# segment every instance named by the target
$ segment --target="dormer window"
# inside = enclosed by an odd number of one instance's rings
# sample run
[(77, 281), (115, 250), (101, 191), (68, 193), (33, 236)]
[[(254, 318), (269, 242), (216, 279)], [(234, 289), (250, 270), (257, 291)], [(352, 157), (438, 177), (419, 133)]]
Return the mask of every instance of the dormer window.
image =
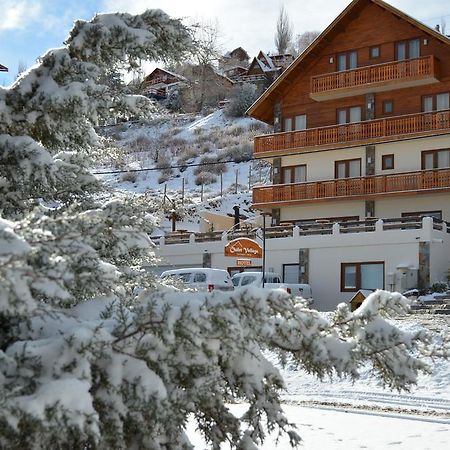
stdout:
[(357, 60), (357, 51), (348, 51), (350, 52), (341, 53), (337, 55), (337, 71), (343, 71), (347, 70), (356, 69), (358, 65)]

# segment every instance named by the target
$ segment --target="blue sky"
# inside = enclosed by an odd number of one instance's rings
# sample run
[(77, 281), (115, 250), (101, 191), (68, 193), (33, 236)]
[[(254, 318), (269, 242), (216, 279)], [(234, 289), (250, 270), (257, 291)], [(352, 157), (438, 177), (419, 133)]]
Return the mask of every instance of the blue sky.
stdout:
[[(217, 21), (221, 32), (221, 43), (225, 51), (242, 45), (252, 56), (260, 49), (268, 51), (273, 49), (273, 38), (276, 20), (280, 5), (284, 5), (290, 16), (295, 33), (311, 30), (323, 30), (347, 5), (350, 0), (317, 0), (304, 2), (300, 0), (115, 0), (0, 0), (0, 9), (2, 16), (0, 23), (0, 63), (7, 66), (10, 70), (7, 74), (0, 73), (0, 85), (8, 85), (16, 75), (19, 61), (23, 61), (28, 67), (49, 48), (61, 46), (74, 21), (79, 18), (88, 20), (97, 12), (114, 11), (118, 10), (137, 13), (147, 8), (160, 8), (173, 16), (182, 18), (189, 17), (201, 21)], [(450, 34), (450, 8), (446, 0), (389, 0), (389, 3), (430, 26), (434, 26), (444, 20), (447, 24), (447, 34)]]

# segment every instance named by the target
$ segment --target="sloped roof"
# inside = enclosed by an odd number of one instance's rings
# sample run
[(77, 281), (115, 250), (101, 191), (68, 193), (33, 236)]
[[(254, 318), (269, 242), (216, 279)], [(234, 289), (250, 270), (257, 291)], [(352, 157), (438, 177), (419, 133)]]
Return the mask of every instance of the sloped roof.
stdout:
[(295, 77), (304, 65), (317, 54), (317, 50), (326, 45), (336, 34), (340, 32), (343, 26), (352, 20), (352, 14), (361, 10), (369, 4), (375, 4), (413, 25), (433, 37), (447, 44), (450, 44), (450, 39), (447, 37), (387, 3), (382, 0), (353, 0), (336, 18), (297, 58), (256, 101), (247, 111), (246, 114), (268, 123), (273, 123), (273, 112), (272, 105), (275, 101), (283, 85), (287, 85), (291, 84), (291, 79)]
[(181, 75), (177, 74), (165, 69), (159, 68), (155, 68), (150, 74), (145, 77), (145, 79), (147, 79), (151, 77), (155, 72), (159, 70), (160, 71), (167, 73), (167, 74), (177, 78), (181, 81), (187, 81), (185, 77)]
[(8, 68), (5, 66), (1, 64), (0, 65), (0, 72), (8, 72)]

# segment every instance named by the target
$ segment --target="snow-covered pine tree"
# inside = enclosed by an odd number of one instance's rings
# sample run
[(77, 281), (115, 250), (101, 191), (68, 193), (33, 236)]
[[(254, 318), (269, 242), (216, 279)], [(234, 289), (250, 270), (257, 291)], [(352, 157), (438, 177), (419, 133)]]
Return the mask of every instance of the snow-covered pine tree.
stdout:
[[(192, 45), (186, 28), (160, 11), (148, 11), (142, 15), (112, 14), (98, 15), (90, 22), (77, 22), (63, 48), (49, 51), (38, 64), (20, 77), (9, 89), (0, 88), (0, 309), (0, 449), (190, 449), (184, 430), (189, 417), (193, 417), (212, 448), (218, 449), (221, 442), (228, 441), (233, 448), (252, 449), (264, 439), (263, 422), (269, 431), (279, 430), (288, 432), (294, 445), (299, 439), (282, 412), (278, 394), (284, 383), (277, 369), (268, 361), (266, 351), (275, 352), (322, 378), (333, 373), (355, 377), (360, 363), (370, 361), (381, 379), (391, 387), (404, 388), (415, 382), (418, 371), (428, 369), (420, 358), (433, 351), (424, 333), (403, 333), (379, 315), (406, 312), (407, 304), (403, 297), (382, 292), (374, 293), (357, 312), (352, 313), (342, 304), (330, 321), (280, 293), (251, 290), (244, 293), (224, 294), (181, 293), (157, 284), (143, 270), (143, 263), (154, 257), (149, 237), (156, 200), (147, 198), (131, 199), (108, 196), (89, 170), (89, 157), (101, 143), (93, 128), (98, 118), (121, 112), (134, 115), (151, 108), (147, 99), (125, 96), (101, 83), (109, 69), (114, 71), (123, 63), (133, 66), (139, 58), (161, 59), (180, 54)], [(225, 405), (237, 399), (249, 403), (247, 415), (236, 419)]]

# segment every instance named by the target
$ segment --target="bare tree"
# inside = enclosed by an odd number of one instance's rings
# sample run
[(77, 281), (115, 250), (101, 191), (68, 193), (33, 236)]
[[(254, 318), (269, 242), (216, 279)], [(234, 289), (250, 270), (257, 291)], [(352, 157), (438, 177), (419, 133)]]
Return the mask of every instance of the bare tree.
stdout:
[(25, 61), (21, 60), (19, 60), (17, 69), (16, 78), (16, 79), (19, 78), (20, 75), (27, 70), (27, 65)]
[(289, 50), (294, 56), (298, 56), (300, 54), (320, 35), (320, 31), (307, 31), (297, 35), (293, 41), (291, 46)]
[(293, 35), (292, 26), (290, 22), (286, 11), (283, 5), (280, 8), (279, 15), (277, 21), (275, 37), (275, 44), (278, 54), (285, 54), (288, 48), (290, 47)]

